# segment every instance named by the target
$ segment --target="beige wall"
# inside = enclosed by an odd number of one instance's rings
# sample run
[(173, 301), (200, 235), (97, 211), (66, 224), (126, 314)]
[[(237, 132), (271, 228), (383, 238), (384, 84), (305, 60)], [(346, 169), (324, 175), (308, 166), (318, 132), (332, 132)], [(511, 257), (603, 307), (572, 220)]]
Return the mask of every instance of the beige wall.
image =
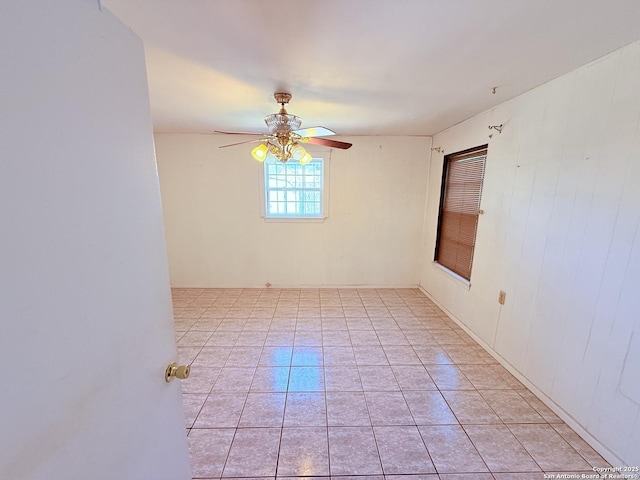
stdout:
[[(489, 142), (486, 171), (476, 249), (470, 288), (433, 265), (434, 248), (443, 157), (434, 153), (431, 163), (423, 245), (420, 285), (454, 316), (525, 378), (527, 383), (564, 411), (563, 416), (592, 440), (602, 443), (614, 463), (640, 464), (640, 165), (640, 43), (635, 43), (443, 132), (434, 137), (433, 144), (449, 153)], [(488, 125), (504, 124), (504, 131), (489, 138)], [(497, 301), (499, 289), (507, 291), (506, 304), (501, 307)]]
[(354, 144), (350, 150), (331, 150), (329, 188), (329, 217), (322, 223), (265, 222), (260, 215), (260, 164), (250, 157), (251, 144), (222, 149), (217, 146), (244, 140), (244, 137), (219, 135), (180, 135), (158, 134), (155, 139), (161, 185), (172, 285), (183, 287), (262, 287), (268, 282), (275, 286), (416, 286), (418, 281), (418, 263), (431, 139), (427, 137), (363, 137), (341, 138)]

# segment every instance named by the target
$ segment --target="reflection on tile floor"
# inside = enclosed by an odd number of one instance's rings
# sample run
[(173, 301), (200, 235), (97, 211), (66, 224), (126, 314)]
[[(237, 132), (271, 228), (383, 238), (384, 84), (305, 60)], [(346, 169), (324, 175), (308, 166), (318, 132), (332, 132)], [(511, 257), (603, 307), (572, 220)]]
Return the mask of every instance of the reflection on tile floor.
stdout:
[(543, 479), (545, 472), (585, 473), (607, 464), (601, 457), (417, 289), (173, 289), (175, 319), (180, 361), (192, 364), (191, 377), (182, 383), (194, 479), (291, 479), (295, 478), (407, 480)]

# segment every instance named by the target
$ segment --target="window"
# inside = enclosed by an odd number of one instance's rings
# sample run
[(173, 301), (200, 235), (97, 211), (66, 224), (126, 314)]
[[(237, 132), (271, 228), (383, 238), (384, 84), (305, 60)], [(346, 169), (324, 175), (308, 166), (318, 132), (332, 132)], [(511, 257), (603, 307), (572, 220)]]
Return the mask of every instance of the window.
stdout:
[(465, 279), (470, 280), (476, 235), (487, 150), (487, 145), (445, 156), (444, 161), (442, 189), (436, 246), (435, 261)]
[(298, 162), (291, 161), (284, 163), (278, 162), (270, 163), (264, 162), (264, 168), (265, 218), (287, 218), (320, 219), (326, 217), (324, 184), (325, 172), (325, 161), (321, 158), (313, 158), (312, 162), (302, 165)]

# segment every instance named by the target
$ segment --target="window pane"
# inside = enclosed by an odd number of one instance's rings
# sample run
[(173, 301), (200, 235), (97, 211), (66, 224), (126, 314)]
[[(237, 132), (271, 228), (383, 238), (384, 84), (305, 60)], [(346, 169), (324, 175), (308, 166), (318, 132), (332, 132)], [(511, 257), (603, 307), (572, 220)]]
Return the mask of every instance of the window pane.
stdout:
[(267, 206), (266, 211), (266, 216), (287, 217), (322, 217), (323, 187), (323, 159), (315, 159), (306, 165), (293, 162), (271, 164), (265, 163), (265, 197)]
[(466, 279), (470, 280), (472, 263), (475, 244), (479, 211), (487, 149), (487, 145), (444, 157), (444, 171), (435, 258), (438, 263)]

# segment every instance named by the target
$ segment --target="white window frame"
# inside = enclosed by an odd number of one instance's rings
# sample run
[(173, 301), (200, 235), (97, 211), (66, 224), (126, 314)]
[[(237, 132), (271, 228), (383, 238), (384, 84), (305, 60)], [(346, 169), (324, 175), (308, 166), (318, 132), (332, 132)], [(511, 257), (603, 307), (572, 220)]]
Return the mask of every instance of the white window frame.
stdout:
[(329, 215), (329, 189), (330, 167), (330, 149), (325, 149), (309, 148), (305, 144), (305, 149), (312, 155), (313, 161), (322, 160), (323, 166), (322, 214), (319, 216), (268, 216), (266, 209), (267, 202), (266, 199), (266, 191), (265, 174), (266, 166), (261, 164), (259, 169), (260, 213), (265, 222), (307, 222), (311, 223), (318, 222), (324, 222)]

